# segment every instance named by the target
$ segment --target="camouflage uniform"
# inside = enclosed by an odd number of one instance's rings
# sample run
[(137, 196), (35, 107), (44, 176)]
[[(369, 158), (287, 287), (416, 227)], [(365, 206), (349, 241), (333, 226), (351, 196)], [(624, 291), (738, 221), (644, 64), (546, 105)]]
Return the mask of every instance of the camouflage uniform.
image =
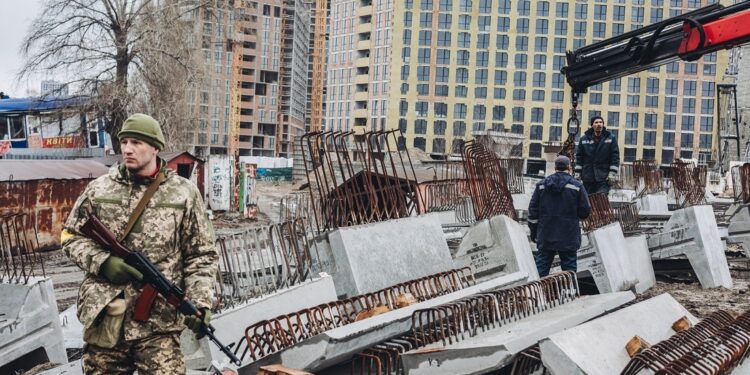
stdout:
[[(124, 166), (114, 165), (107, 174), (92, 181), (78, 199), (64, 227), (63, 250), (86, 274), (78, 293), (78, 317), (85, 329), (91, 326), (109, 302), (118, 296), (124, 296), (127, 303), (122, 335), (116, 348), (108, 349), (88, 345), (84, 355), (84, 371), (95, 374), (94, 368), (109, 367), (98, 370), (104, 373), (131, 373), (134, 366), (142, 373), (184, 373), (184, 362), (180, 351), (178, 335), (184, 327), (180, 314), (160, 296), (154, 302), (149, 321), (143, 323), (132, 320), (133, 310), (142, 285), (135, 281), (122, 285), (112, 284), (99, 275), (100, 267), (111, 254), (80, 233), (80, 228), (93, 212), (119, 239), (130, 216), (153, 179), (133, 177)], [(128, 236), (123, 242), (126, 247), (142, 252), (170, 280), (181, 287), (199, 308), (211, 306), (218, 261), (211, 224), (207, 219), (200, 193), (192, 183), (166, 168), (166, 163), (159, 159), (165, 178)]]

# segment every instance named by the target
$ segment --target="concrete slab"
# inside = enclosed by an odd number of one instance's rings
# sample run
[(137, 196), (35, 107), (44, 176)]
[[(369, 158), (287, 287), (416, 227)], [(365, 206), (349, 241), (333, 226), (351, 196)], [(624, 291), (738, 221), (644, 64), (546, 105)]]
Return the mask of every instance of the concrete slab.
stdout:
[(527, 192), (516, 194), (512, 194), (512, 198), (514, 209), (518, 211), (528, 211), (529, 206), (530, 202), (535, 186), (533, 186), (531, 190), (525, 190), (532, 193), (525, 193)]
[(625, 348), (626, 342), (636, 335), (653, 344), (668, 338), (675, 333), (671, 327), (675, 321), (685, 316), (694, 324), (699, 321), (667, 293), (653, 298), (614, 312), (578, 326), (552, 335), (540, 342), (540, 348), (543, 364), (552, 375), (562, 375), (584, 374), (591, 375), (607, 375), (620, 373), (630, 359)]
[(435, 215), (428, 214), (419, 216), (336, 229), (327, 235), (336, 265), (333, 277), (339, 297), (349, 297), (376, 291), (395, 284), (453, 269), (453, 261), (446, 242), (443, 238), (441, 223)]
[(505, 325), (496, 329), (479, 333), (475, 336), (452, 345), (444, 346), (438, 343), (402, 354), (403, 367), (406, 374), (482, 374), (499, 369), (511, 363), (515, 355), (550, 335), (578, 325), (631, 301), (635, 298), (632, 292), (617, 292), (605, 294), (581, 297), (573, 301)]
[(77, 305), (73, 305), (64, 311), (59, 316), (64, 338), (64, 344), (66, 349), (82, 349), (84, 344), (83, 337), (83, 326), (77, 318)]
[(468, 229), (461, 242), (455, 256), (455, 268), (471, 267), (476, 278), (481, 279), (514, 272), (525, 272), (529, 275), (529, 280), (535, 280), (539, 278), (528, 237), (524, 228), (520, 224), (506, 216), (500, 215), (476, 223)]
[[(65, 364), (67, 359), (52, 281), (48, 278), (30, 278), (27, 284), (10, 284), (0, 283), (0, 315), (2, 319), (0, 323), (0, 367), (8, 364), (19, 358), (32, 352), (37, 351), (47, 357), (49, 362)], [(36, 365), (44, 361), (31, 364)]]
[(663, 259), (683, 255), (687, 257), (703, 288), (723, 287), (732, 288), (732, 281), (725, 253), (725, 247), (722, 242), (712, 208), (709, 204), (680, 209), (675, 211), (659, 233), (653, 235), (648, 238), (648, 245), (653, 259)]
[(732, 212), (727, 230), (727, 238), (726, 236), (727, 243), (737, 244), (741, 245), (746, 256), (750, 257), (750, 206), (746, 204), (744, 204), (729, 208)]
[(281, 363), (289, 367), (307, 371), (315, 372), (341, 362), (376, 343), (401, 335), (411, 330), (411, 316), (415, 310), (428, 308), (440, 305), (471, 295), (490, 290), (518, 285), (526, 282), (529, 275), (519, 272), (500, 277), (445, 295), (399, 309), (394, 310), (360, 321), (324, 332), (308, 339), (301, 343), (283, 350), (241, 367), (239, 371), (241, 375), (255, 374), (261, 366), (277, 363)]
[(633, 202), (636, 198), (636, 194), (635, 190), (627, 189), (611, 189), (608, 195), (610, 202), (623, 203), (628, 203)]
[[(241, 340), (244, 340), (244, 328), (264, 319), (268, 319), (332, 301), (337, 300), (336, 291), (332, 277), (328, 275), (323, 276), (279, 291), (275, 293), (250, 302), (243, 306), (219, 313), (212, 317), (212, 324), (216, 329), (215, 336), (226, 345), (239, 345)], [(222, 363), (228, 363), (228, 358), (221, 353), (217, 347), (205, 339), (197, 341), (192, 331), (184, 330), (181, 336), (181, 344), (187, 367), (193, 369), (207, 368), (213, 360)]]
[[(655, 278), (650, 260), (650, 254), (644, 238), (637, 237), (625, 238), (619, 223), (612, 223), (582, 236), (582, 242), (581, 247), (578, 251), (578, 273), (579, 277), (589, 276), (593, 278), (600, 293), (607, 293), (635, 289), (640, 294), (654, 285)], [(556, 266), (552, 268), (552, 273), (560, 270), (559, 261)]]
[(636, 201), (638, 206), (639, 212), (654, 214), (668, 214), (669, 212), (668, 206), (667, 197), (666, 193), (660, 192), (661, 193), (648, 194), (641, 197)]

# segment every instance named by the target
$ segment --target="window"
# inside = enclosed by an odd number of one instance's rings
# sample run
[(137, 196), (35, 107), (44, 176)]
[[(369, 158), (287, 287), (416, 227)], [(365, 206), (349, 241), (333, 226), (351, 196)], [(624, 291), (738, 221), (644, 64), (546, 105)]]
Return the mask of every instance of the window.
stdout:
[(700, 131), (703, 132), (712, 132), (713, 126), (713, 117), (709, 117), (703, 116), (705, 117), (701, 117), (700, 124)]
[(701, 102), (701, 114), (703, 114), (710, 115), (714, 113), (714, 99), (702, 99)]
[(413, 147), (421, 149), (422, 151), (426, 151), (426, 142), (425, 138), (421, 137), (415, 137), (413, 143)]
[(507, 72), (503, 70), (495, 70), (494, 75), (494, 85), (505, 85), (507, 81)]
[(432, 10), (433, 8), (433, 4), (432, 0), (421, 0), (420, 4), (420, 8), (423, 10)]
[(537, 19), (535, 23), (535, 30), (537, 34), (547, 34), (549, 29), (549, 21), (545, 19)]
[(443, 67), (437, 67), (436, 70), (435, 81), (438, 82), (448, 82), (449, 76), (449, 68)]
[(631, 128), (633, 129), (638, 128), (639, 117), (639, 113), (635, 113), (629, 112), (627, 113), (626, 114), (626, 125), (625, 123), (626, 128)]
[(516, 36), (516, 40), (515, 44), (517, 52), (518, 51), (528, 51), (528, 37), (526, 36)]
[(496, 47), (501, 50), (507, 50), (509, 46), (509, 37), (506, 35), (498, 35), (496, 41)]
[(611, 105), (619, 105), (620, 103), (620, 95), (618, 94), (609, 94), (608, 100), (608, 104)]
[(436, 85), (435, 88), (435, 96), (443, 97), (447, 97), (448, 95), (449, 90), (449, 86), (447, 85)]
[(537, 4), (537, 10), (536, 15), (539, 17), (545, 17), (549, 16), (549, 2), (547, 1), (537, 1), (536, 6)]
[(583, 21), (576, 21), (574, 24), (574, 36), (579, 37), (585, 37), (586, 35), (586, 23)]
[(453, 94), (457, 97), (461, 97), (463, 98), (467, 97), (468, 92), (468, 88), (465, 86), (455, 86), (455, 94)]
[(538, 55), (534, 55), (534, 69), (537, 69), (542, 70), (546, 69), (546, 57), (545, 55), (537, 54)]
[(523, 107), (513, 107), (512, 110), (512, 121), (515, 122), (523, 122), (524, 120), (525, 108)]
[[(425, 28), (431, 28), (432, 26), (432, 13), (430, 12), (421, 12), (420, 15), (420, 27)], [(449, 17), (450, 19), (450, 15), (446, 15)]]
[(686, 131), (693, 131), (694, 129), (694, 121), (696, 119), (692, 116), (687, 115), (683, 115), (682, 117), (681, 130)]
[(710, 81), (703, 81), (702, 84), (702, 96), (707, 97), (713, 97), (715, 94), (715, 86), (714, 82)]
[(448, 48), (451, 44), (451, 33), (446, 31), (442, 31), (438, 32), (438, 46), (448, 46)]
[(439, 10), (442, 11), (451, 11), (452, 9), (452, 4), (453, 0), (440, 0), (439, 5)]
[(465, 119), (466, 117), (467, 112), (467, 108), (466, 104), (461, 103), (457, 103), (455, 104), (454, 105), (454, 112), (453, 117), (457, 119)]
[(699, 148), (706, 149), (710, 149), (712, 145), (712, 135), (710, 134), (700, 134), (699, 137)]
[(640, 24), (644, 22), (644, 16), (645, 8), (641, 7), (633, 7), (631, 11), (631, 22), (633, 23)]
[(526, 98), (526, 91), (523, 89), (514, 89), (513, 92), (513, 100), (525, 100)]
[(545, 37), (536, 37), (535, 40), (535, 52), (546, 52), (547, 50), (547, 38)]
[[(447, 30), (451, 28), (452, 20), (452, 15), (450, 14), (440, 13), (438, 19), (438, 28), (442, 30)], [(427, 26), (425, 27), (429, 27), (431, 26)]]
[(646, 96), (646, 107), (651, 108), (657, 108), (658, 106), (658, 96)]
[(456, 69), (456, 83), (468, 83), (468, 78), (469, 74), (468, 69), (464, 68), (460, 68)]
[(417, 116), (423, 117), (427, 116), (428, 109), (429, 103), (424, 101), (417, 101), (416, 104), (416, 108), (415, 106)]
[(604, 38), (606, 35), (606, 24), (602, 22), (595, 22), (593, 26), (593, 37), (596, 38)]
[(614, 128), (619, 127), (620, 117), (620, 113), (618, 112), (608, 112), (607, 115), (607, 121), (606, 126), (610, 128)]
[(510, 18), (508, 17), (498, 17), (497, 20), (497, 31), (500, 32), (508, 32), (510, 28)]
[(480, 49), (486, 49), (489, 47), (490, 35), (488, 34), (479, 34), (477, 40), (477, 48)]
[(665, 112), (676, 112), (677, 108), (677, 98), (675, 97), (665, 97), (664, 103), (665, 102), (664, 108)]
[(473, 110), (473, 120), (484, 120), (486, 116), (486, 108), (484, 105), (478, 104), (479, 105), (474, 105)]
[(559, 18), (567, 18), (568, 16), (569, 3), (562, 3), (558, 2), (557, 4), (556, 2), (556, 17)]
[(668, 147), (673, 147), (675, 142), (675, 133), (671, 132), (664, 132), (662, 136), (662, 145)]
[(639, 106), (640, 100), (639, 101), (640, 97), (637, 95), (627, 95), (627, 105), (631, 107), (635, 107)]
[(462, 12), (471, 12), (472, 6), (472, 0), (460, 0), (459, 10)]
[(508, 61), (508, 54), (505, 52), (496, 52), (495, 55), (495, 67), (500, 67), (504, 68), (507, 67)]
[(510, 13), (511, 5), (511, 0), (499, 0), (498, 3), (498, 13), (501, 14), (508, 14)]
[(637, 145), (638, 143), (638, 131), (636, 130), (626, 130), (625, 133), (625, 139), (624, 141), (626, 145)]
[(677, 73), (678, 71), (679, 66), (679, 62), (673, 62), (666, 64), (666, 69), (667, 73)]
[(427, 123), (426, 120), (422, 119), (419, 119), (415, 120), (415, 129), (414, 133), (417, 134), (426, 134), (427, 127)]
[(545, 73), (540, 72), (536, 72), (534, 73), (533, 74), (533, 86), (538, 88), (542, 88), (545, 87), (546, 76)]
[(530, 14), (531, 3), (527, 0), (522, 0), (518, 2), (517, 11), (518, 9), (518, 14), (522, 16), (529, 16)]
[(418, 66), (417, 69), (418, 77), (418, 81), (429, 81), (430, 79), (430, 67), (428, 66)]
[(514, 73), (514, 86), (519, 87), (524, 87), (526, 84), (526, 76), (527, 78), (526, 72), (520, 71), (518, 71)]
[[(469, 65), (470, 54), (468, 50), (458, 50), (457, 53), (457, 59), (456, 63), (459, 65)], [(462, 69), (464, 68), (459, 68)]]
[(533, 143), (529, 144), (529, 157), (532, 158), (541, 158), (542, 154), (542, 145), (539, 143)]
[(550, 122), (553, 124), (562, 124), (563, 116), (563, 110), (561, 109), (551, 109), (550, 112)]
[(430, 62), (431, 49), (427, 48), (419, 48), (418, 51), (418, 62), (424, 64), (429, 64)]
[(623, 6), (614, 6), (613, 16), (613, 20), (616, 21), (624, 21), (625, 19), (625, 7)]
[(532, 100), (535, 101), (544, 101), (545, 97), (545, 91), (543, 90), (533, 90), (532, 93)]
[(551, 126), (550, 128), (549, 126), (548, 140), (553, 142), (557, 141), (561, 141), (562, 137), (562, 127), (558, 126)]
[(643, 144), (647, 146), (655, 146), (656, 144), (656, 132), (654, 131), (645, 131), (644, 134)]
[(447, 125), (446, 121), (442, 120), (435, 120), (433, 124), (433, 134), (436, 135), (445, 135), (445, 131), (447, 127)]
[[(430, 85), (428, 84), (417, 84), (417, 93), (418, 95), (422, 95), (424, 96), (429, 95)], [(373, 109), (373, 114), (375, 114), (376, 109)]]
[(422, 30), (420, 31), (419, 32), (419, 45), (424, 46), (430, 46), (431, 44), (431, 40), (432, 32), (428, 30)]
[(484, 32), (488, 32), (490, 31), (491, 23), (491, 17), (489, 16), (480, 16), (478, 19), (478, 26), (480, 31)]
[(466, 125), (464, 121), (454, 121), (453, 124), (453, 136), (458, 137), (463, 137), (465, 134), (466, 129)]
[(683, 98), (683, 108), (682, 108), (684, 113), (695, 113), (696, 108), (696, 99), (692, 98)]
[(676, 115), (672, 115), (668, 114), (664, 116), (664, 121), (663, 126), (665, 130), (672, 130), (676, 129)]
[(516, 54), (515, 57), (515, 61), (514, 65), (516, 69), (526, 69), (527, 67), (527, 55), (525, 54)]
[(498, 105), (497, 105), (493, 107), (493, 112), (492, 117), (493, 121), (499, 121), (504, 119), (506, 110), (504, 106)]
[(496, 99), (505, 99), (506, 95), (506, 89), (504, 88), (497, 88), (497, 87), (493, 89), (493, 98)]
[(694, 135), (691, 133), (682, 133), (680, 137), (681, 142), (680, 143), (680, 144), (683, 149), (686, 148), (691, 148), (693, 147), (694, 139)]
[(458, 47), (461, 48), (470, 48), (471, 46), (471, 34), (464, 32), (460, 32), (458, 35)]
[(666, 80), (665, 89), (665, 94), (668, 95), (677, 95), (678, 89), (678, 81), (676, 80), (668, 79)]
[(465, 15), (461, 14), (458, 19), (458, 23), (459, 29), (464, 30), (468, 30), (470, 29), (471, 21), (471, 16), (469, 15)]
[(476, 53), (476, 65), (480, 67), (487, 67), (488, 65), (489, 56), (489, 52), (485, 51), (480, 51)]
[(557, 53), (564, 53), (566, 52), (567, 44), (567, 39), (565, 38), (555, 38), (554, 43), (554, 52)]
[(587, 18), (587, 5), (589, 4), (583, 3), (576, 3), (575, 6), (575, 19), (580, 20), (586, 20)]
[(487, 79), (488, 73), (487, 69), (477, 69), (475, 75), (475, 84), (482, 85), (486, 85), (487, 83)]
[(402, 116), (406, 116), (407, 114), (409, 105), (408, 102), (402, 99), (399, 104), (399, 115)]
[(640, 78), (638, 77), (628, 77), (628, 92), (631, 93), (640, 93)]
[(636, 159), (636, 155), (637, 149), (633, 148), (625, 148), (624, 151), (623, 161), (626, 162), (634, 162)]
[(708, 75), (716, 75), (716, 65), (714, 64), (704, 64), (703, 69), (703, 74)]
[(530, 132), (529, 139), (532, 140), (542, 140), (543, 138), (543, 127), (540, 125), (532, 125), (530, 128)]
[(439, 154), (444, 154), (445, 152), (445, 139), (441, 138), (436, 138), (434, 139), (433, 140), (432, 149), (432, 153)]
[(644, 123), (644, 127), (647, 129), (656, 129), (657, 123), (658, 115), (654, 113), (647, 113), (646, 115), (645, 113)]
[(661, 163), (664, 164), (670, 164), (673, 160), (674, 162), (674, 150), (672, 150), (664, 149), (663, 151), (662, 149)]
[(565, 36), (567, 35), (567, 31), (568, 25), (567, 20), (556, 20), (555, 23), (555, 35), (561, 36)]
[(566, 62), (565, 61), (565, 56), (553, 56), (553, 70), (557, 70), (558, 71), (564, 67)]
[(450, 50), (446, 49), (437, 49), (436, 54), (437, 52), (437, 56), (436, 63), (439, 65), (448, 65), (450, 62)]
[(613, 29), (612, 32), (612, 36), (618, 36), (624, 33), (624, 24), (618, 23), (613, 23), (612, 25)]
[(406, 46), (407, 45), (411, 43), (411, 30), (406, 29), (403, 33), (403, 42)]

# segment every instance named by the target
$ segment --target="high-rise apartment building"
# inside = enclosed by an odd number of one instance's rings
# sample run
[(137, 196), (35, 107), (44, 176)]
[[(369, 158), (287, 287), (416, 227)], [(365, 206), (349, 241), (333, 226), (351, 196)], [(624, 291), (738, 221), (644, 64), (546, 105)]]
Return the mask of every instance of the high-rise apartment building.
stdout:
[(198, 27), (205, 61), (208, 66), (202, 85), (190, 98), (194, 103), (199, 125), (191, 137), (194, 150), (198, 156), (230, 153), (230, 136), (237, 132), (237, 151), (240, 156), (291, 156), (293, 138), (305, 131), (309, 30), (309, 6), (305, 0), (261, 0), (236, 2), (217, 1), (214, 7), (200, 10)]
[[(593, 0), (589, 1), (469, 0), (332, 0), (326, 128), (364, 130), (399, 127), (405, 135), (407, 146), (442, 154), (457, 150), (474, 135), (490, 132), (510, 132), (524, 135), (524, 151), (531, 173), (544, 166), (543, 155), (547, 146), (559, 146), (565, 135), (564, 127), (570, 108), (571, 93), (560, 70), (565, 64), (565, 52), (669, 18), (712, 2), (695, 0)], [(694, 62), (677, 62), (592, 87), (580, 100), (585, 131), (590, 117), (597, 115), (604, 117), (607, 127), (618, 136), (623, 162), (649, 158), (668, 165), (675, 157), (696, 158), (704, 162), (716, 158), (715, 91), (727, 64), (726, 53), (709, 54)]]

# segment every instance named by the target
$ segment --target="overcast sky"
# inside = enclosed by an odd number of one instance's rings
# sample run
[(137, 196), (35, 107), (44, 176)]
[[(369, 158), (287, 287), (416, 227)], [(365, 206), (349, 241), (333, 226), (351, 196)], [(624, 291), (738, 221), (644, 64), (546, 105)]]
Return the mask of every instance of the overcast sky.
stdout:
[(19, 53), (20, 46), (34, 17), (40, 12), (42, 0), (0, 0), (0, 14), (2, 14), (2, 35), (0, 39), (0, 90), (12, 97), (22, 97), (27, 96), (29, 89), (38, 92), (40, 88), (40, 80), (35, 79), (25, 82), (16, 83), (15, 76), (22, 64), (22, 58)]

